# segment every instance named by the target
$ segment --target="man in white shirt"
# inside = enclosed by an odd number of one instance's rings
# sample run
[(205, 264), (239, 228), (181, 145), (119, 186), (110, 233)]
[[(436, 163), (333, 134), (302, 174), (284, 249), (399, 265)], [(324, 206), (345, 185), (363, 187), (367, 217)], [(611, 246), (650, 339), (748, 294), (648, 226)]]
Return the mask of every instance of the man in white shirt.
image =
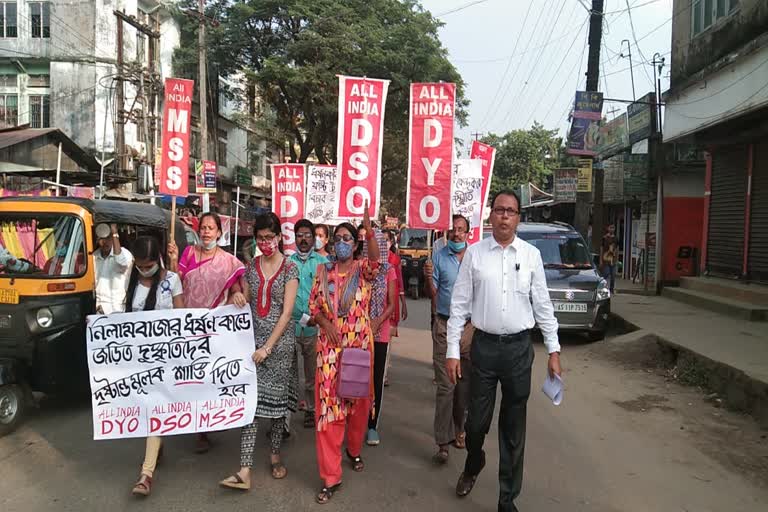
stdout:
[(98, 248), (94, 254), (96, 285), (96, 301), (97, 311), (104, 314), (108, 314), (125, 311), (126, 294), (133, 261), (131, 253), (126, 249), (121, 247), (118, 231), (116, 225), (98, 224), (95, 229), (96, 237), (98, 241)]
[(517, 512), (514, 501), (520, 493), (522, 485), (527, 403), (531, 386), (531, 371), (534, 355), (530, 331), (537, 324), (543, 334), (549, 358), (548, 367), (550, 374), (560, 374), (558, 326), (547, 288), (542, 259), (538, 249), (515, 236), (520, 219), (520, 202), (515, 192), (504, 191), (497, 194), (491, 202), (493, 235), (467, 249), (454, 285), (447, 331), (447, 355), (446, 368), (452, 381), (462, 378), (460, 362), (460, 338), (466, 322), (470, 317), (475, 329), (471, 351), (472, 368), (468, 417), (465, 425), (467, 456), (464, 471), (459, 478), (456, 489), (457, 495), (463, 497), (470, 493), (479, 474), (485, 465), (484, 439), (490, 428), (494, 410), (497, 385), (501, 382), (502, 396), (499, 419), (499, 476), (500, 490), (498, 510), (502, 512)]

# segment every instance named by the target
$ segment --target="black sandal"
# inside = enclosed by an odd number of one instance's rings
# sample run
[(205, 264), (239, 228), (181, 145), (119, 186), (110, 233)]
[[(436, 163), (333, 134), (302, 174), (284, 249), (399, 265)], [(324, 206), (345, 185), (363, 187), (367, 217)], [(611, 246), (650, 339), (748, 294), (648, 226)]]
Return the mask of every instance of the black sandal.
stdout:
[(305, 413), (303, 426), (308, 429), (316, 427), (315, 426), (315, 420), (314, 413), (309, 411), (306, 411)]
[(365, 464), (360, 456), (352, 456), (347, 449), (346, 454), (347, 456), (352, 463), (352, 467), (355, 472), (361, 472), (365, 469)]
[(342, 484), (341, 481), (335, 485), (330, 487), (324, 486), (321, 490), (316, 497), (316, 502), (319, 504), (327, 504), (332, 498), (334, 493), (339, 489)]

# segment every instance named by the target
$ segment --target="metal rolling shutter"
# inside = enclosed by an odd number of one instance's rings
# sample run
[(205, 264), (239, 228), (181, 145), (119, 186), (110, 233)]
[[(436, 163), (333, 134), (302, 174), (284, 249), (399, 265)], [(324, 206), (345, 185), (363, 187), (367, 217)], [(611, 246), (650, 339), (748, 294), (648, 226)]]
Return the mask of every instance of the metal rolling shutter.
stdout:
[(750, 232), (750, 238), (748, 258), (748, 270), (750, 279), (763, 282), (768, 282), (768, 140), (762, 140), (754, 144), (754, 152), (752, 184)]
[(742, 275), (744, 248), (744, 222), (746, 195), (748, 155), (746, 145), (734, 145), (715, 149), (712, 154), (712, 170), (707, 259), (707, 268), (711, 273), (727, 277), (738, 277)]

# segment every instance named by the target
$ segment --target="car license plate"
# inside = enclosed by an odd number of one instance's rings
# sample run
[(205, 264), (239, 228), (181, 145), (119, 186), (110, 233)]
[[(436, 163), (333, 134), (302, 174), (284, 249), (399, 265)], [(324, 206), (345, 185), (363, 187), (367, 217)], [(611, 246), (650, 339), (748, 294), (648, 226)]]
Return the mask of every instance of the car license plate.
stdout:
[(17, 291), (12, 289), (0, 289), (0, 303), (7, 304), (19, 304), (19, 296)]
[(555, 312), (578, 313), (586, 313), (588, 310), (587, 304), (585, 303), (556, 302), (553, 302)]

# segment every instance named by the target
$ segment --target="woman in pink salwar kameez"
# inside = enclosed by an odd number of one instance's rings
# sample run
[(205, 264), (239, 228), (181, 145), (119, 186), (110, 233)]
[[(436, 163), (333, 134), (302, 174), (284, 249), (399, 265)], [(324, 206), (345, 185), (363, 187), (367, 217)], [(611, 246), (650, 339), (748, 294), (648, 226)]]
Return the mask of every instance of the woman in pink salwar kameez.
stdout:
[[(245, 272), (245, 267), (239, 260), (219, 247), (218, 242), (222, 235), (222, 226), (220, 217), (214, 213), (209, 212), (200, 215), (198, 233), (202, 243), (198, 246), (188, 246), (180, 257), (175, 243), (168, 244), (169, 270), (178, 273), (183, 283), (185, 307), (212, 309), (221, 305), (235, 303), (238, 296), (244, 304), (245, 300), (242, 291), (241, 280)], [(210, 447), (210, 442), (206, 434), (198, 434), (196, 452), (205, 453)]]

